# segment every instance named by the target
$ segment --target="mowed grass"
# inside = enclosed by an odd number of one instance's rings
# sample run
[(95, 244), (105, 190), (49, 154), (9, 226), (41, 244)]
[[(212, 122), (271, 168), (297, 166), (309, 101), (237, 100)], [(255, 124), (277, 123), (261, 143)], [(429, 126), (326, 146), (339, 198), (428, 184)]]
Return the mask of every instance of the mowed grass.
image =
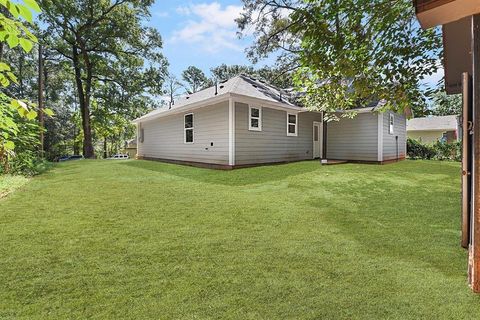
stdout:
[(17, 189), (18, 189), (25, 185), (29, 180), (28, 178), (21, 176), (4, 175), (0, 175), (0, 199), (7, 196), (9, 194)]
[(80, 161), (60, 165), (0, 201), (0, 319), (396, 319), (479, 319), (480, 299), (467, 288), (467, 252), (460, 247), (460, 167), (457, 163), (418, 161), (408, 161), (384, 166), (352, 164), (322, 167), (315, 161), (228, 171), (218, 171), (144, 161)]

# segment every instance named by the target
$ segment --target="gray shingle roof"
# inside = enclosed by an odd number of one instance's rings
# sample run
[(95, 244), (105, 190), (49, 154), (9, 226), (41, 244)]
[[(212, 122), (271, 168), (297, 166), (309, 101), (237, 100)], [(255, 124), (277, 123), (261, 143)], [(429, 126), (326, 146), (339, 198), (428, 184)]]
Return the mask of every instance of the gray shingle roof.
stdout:
[(407, 121), (407, 131), (419, 131), (440, 130), (449, 130), (447, 131), (457, 130), (458, 126), (457, 116), (436, 116), (420, 118), (415, 118)]
[[(290, 96), (287, 92), (266, 83), (266, 82), (244, 75), (240, 75), (219, 83), (217, 87), (217, 95), (228, 94), (226, 93), (241, 95), (249, 97), (256, 98), (277, 103), (282, 103), (291, 107), (296, 107), (300, 108), (290, 101)], [(210, 87), (192, 94), (182, 97), (176, 101), (171, 110), (160, 109), (150, 112), (136, 120), (141, 120), (164, 113), (166, 113), (177, 108), (200, 102), (211, 98), (215, 97), (215, 86)]]

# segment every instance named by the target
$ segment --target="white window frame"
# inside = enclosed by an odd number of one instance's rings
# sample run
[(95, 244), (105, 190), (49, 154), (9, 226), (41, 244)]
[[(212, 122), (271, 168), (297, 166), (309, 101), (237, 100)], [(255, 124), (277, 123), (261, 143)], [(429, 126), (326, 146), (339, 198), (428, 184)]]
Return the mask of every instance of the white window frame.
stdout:
[[(248, 119), (249, 125), (249, 130), (252, 131), (262, 131), (262, 107), (254, 106), (249, 106), (249, 115)], [(252, 109), (258, 109), (259, 111), (259, 117), (252, 117)], [(252, 119), (258, 119), (259, 126), (257, 127), (252, 127)]]
[[(184, 114), (184, 126), (183, 124), (184, 132), (184, 144), (194, 144), (195, 138), (195, 118), (194, 113), (187, 113), (189, 114)], [(191, 115), (192, 117), (192, 127), (190, 128), (186, 128), (185, 123), (186, 125), (186, 117), (188, 116)], [(186, 134), (187, 130), (192, 130), (192, 142), (187, 142), (186, 139), (187, 135)]]
[(394, 134), (394, 130), (395, 118), (393, 113), (390, 113), (389, 116), (389, 134), (392, 135)]
[[(287, 136), (291, 136), (294, 137), (298, 136), (298, 114), (294, 113), (287, 113)], [(295, 125), (295, 133), (290, 133), (289, 130), (289, 126), (291, 125)], [(295, 116), (295, 124), (289, 122), (289, 117), (291, 116)]]

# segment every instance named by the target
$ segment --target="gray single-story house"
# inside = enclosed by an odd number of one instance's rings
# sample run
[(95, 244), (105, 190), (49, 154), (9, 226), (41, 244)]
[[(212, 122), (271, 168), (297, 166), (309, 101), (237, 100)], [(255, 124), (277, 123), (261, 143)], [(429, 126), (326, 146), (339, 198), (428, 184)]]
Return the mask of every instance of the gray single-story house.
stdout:
[(396, 114), (392, 112), (378, 113), (375, 106), (355, 110), (358, 114), (353, 119), (343, 118), (339, 121), (324, 122), (322, 112), (312, 112), (289, 101), (285, 93), (278, 89), (259, 80), (244, 75), (240, 75), (214, 86), (185, 97), (178, 101), (168, 110), (158, 109), (133, 121), (137, 126), (137, 158), (229, 169), (263, 164), (289, 162), (311, 159), (322, 159), (377, 163), (382, 163), (404, 159), (406, 154), (406, 118), (404, 114)]

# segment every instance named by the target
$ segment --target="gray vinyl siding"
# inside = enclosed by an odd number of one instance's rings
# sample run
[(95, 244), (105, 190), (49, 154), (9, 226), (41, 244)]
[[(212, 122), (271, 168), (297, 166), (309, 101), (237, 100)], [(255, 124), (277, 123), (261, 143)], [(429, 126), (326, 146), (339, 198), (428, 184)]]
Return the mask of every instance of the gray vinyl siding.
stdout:
[(397, 159), (397, 143), (395, 137), (398, 136), (398, 158), (404, 158), (406, 155), (406, 116), (403, 114), (394, 114), (394, 130), (393, 135), (389, 133), (389, 116), (392, 112), (388, 111), (383, 114), (383, 160), (386, 161), (390, 160)]
[(378, 161), (378, 115), (371, 113), (359, 113), (352, 119), (346, 118), (342, 118), (338, 121), (332, 121), (327, 124), (327, 159), (347, 160), (368, 161)]
[(241, 165), (293, 161), (304, 160), (313, 158), (313, 121), (321, 121), (321, 113), (300, 113), (298, 116), (298, 136), (295, 137), (287, 136), (287, 111), (278, 110), (264, 107), (262, 109), (262, 131), (249, 131), (249, 112), (247, 104), (239, 103), (235, 103), (235, 165)]
[[(144, 142), (138, 145), (138, 156), (162, 159), (209, 163), (225, 165), (228, 165), (228, 151), (229, 147), (228, 132), (228, 102), (223, 102), (218, 104), (194, 110), (193, 112), (188, 112), (173, 115), (146, 122), (141, 123), (141, 126), (144, 130)], [(194, 144), (184, 144), (184, 115), (189, 113), (194, 113)], [(210, 145), (213, 141), (213, 147)]]

